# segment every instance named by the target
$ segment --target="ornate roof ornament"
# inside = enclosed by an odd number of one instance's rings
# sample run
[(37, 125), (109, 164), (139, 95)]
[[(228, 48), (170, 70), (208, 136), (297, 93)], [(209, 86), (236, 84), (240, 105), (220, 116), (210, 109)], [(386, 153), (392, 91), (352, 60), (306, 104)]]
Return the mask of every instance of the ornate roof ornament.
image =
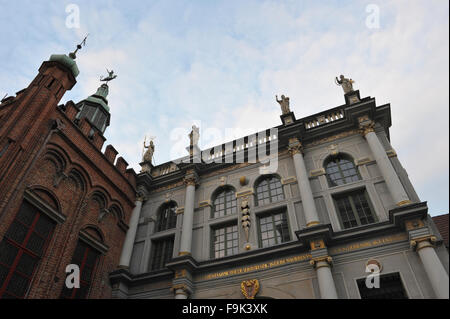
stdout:
[(84, 45), (85, 47), (86, 40), (89, 34), (83, 39), (83, 40), (79, 45), (78, 43), (76, 50), (73, 52), (69, 53), (69, 57), (73, 59), (74, 60), (76, 59), (76, 55), (77, 51), (81, 49)]
[(116, 76), (118, 75), (115, 75), (113, 70), (109, 71), (110, 70), (106, 69), (108, 74), (109, 75), (105, 77), (101, 76), (100, 78), (100, 82), (101, 81), (107, 82), (105, 83), (108, 84), (108, 82), (118, 77)]

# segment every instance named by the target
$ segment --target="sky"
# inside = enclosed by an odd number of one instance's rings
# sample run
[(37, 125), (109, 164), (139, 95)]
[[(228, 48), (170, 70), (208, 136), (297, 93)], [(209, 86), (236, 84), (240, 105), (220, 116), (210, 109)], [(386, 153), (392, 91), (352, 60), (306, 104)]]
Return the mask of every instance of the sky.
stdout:
[(391, 141), (421, 200), (427, 201), (431, 216), (449, 213), (449, 4), (448, 0), (336, 1), (236, 1), (230, 0), (164, 1), (12, 1), (0, 0), (0, 98), (25, 88), (37, 74), (39, 66), (53, 54), (69, 53), (89, 33), (86, 45), (77, 55), (77, 64), (80, 70), (75, 87), (64, 95), (61, 104), (71, 100), (77, 102), (94, 93), (100, 84), (99, 77), (106, 75), (106, 67), (119, 76), (109, 84), (109, 104), (111, 111), (111, 124), (105, 134), (108, 144), (112, 144), (138, 173), (144, 137), (154, 137), (155, 148), (154, 161), (156, 165), (178, 158), (189, 141), (187, 136), (193, 123), (200, 127), (200, 144), (202, 149), (281, 124), (279, 106), (275, 101), (275, 94), (289, 96), (291, 109), (298, 119), (344, 104), (343, 91), (334, 82), (334, 77), (343, 74), (355, 80), (354, 89), (359, 89), (362, 97), (371, 96), (376, 98), (377, 105), (391, 104), (392, 126), (390, 130)]

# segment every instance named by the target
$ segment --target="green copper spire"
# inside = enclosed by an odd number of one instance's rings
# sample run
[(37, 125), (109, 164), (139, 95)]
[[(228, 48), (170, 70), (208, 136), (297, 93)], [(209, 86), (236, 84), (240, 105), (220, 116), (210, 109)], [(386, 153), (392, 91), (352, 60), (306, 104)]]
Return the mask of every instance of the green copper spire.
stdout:
[(108, 112), (110, 111), (108, 104), (107, 96), (109, 92), (109, 88), (108, 85), (104, 83), (98, 88), (96, 93), (88, 97), (86, 100), (100, 105)]

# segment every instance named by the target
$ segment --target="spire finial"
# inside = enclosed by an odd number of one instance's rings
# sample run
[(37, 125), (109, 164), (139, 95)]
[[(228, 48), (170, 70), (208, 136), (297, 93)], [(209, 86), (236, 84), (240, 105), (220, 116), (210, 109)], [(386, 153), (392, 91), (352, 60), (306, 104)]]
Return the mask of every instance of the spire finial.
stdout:
[(78, 44), (76, 50), (73, 52), (69, 53), (69, 57), (73, 59), (74, 60), (76, 59), (76, 55), (77, 51), (81, 49), (84, 45), (85, 47), (86, 40), (89, 34), (86, 35), (86, 36), (80, 44)]

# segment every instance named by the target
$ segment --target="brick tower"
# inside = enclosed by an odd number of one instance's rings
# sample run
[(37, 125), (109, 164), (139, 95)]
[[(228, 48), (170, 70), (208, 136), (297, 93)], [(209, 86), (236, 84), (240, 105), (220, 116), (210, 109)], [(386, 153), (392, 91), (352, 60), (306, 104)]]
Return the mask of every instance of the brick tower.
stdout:
[[(134, 206), (136, 178), (134, 170), (128, 169), (126, 161), (120, 156), (116, 161), (117, 152), (111, 144), (101, 151), (106, 138), (102, 135), (109, 124), (108, 86), (104, 83), (94, 95), (77, 104), (70, 101), (63, 105), (57, 105), (65, 93), (74, 86), (79, 72), (73, 53), (68, 55), (53, 55), (41, 65), (38, 74), (28, 87), (16, 93), (16, 97), (8, 97), (2, 100), (0, 106), (0, 298), (109, 298), (112, 292), (107, 275), (118, 265), (123, 241), (125, 237), (131, 212)], [(80, 288), (67, 288), (65, 284), (67, 274), (66, 267), (70, 264), (76, 264), (80, 271)], [(85, 111), (89, 107), (104, 112), (93, 114), (80, 112), (80, 108)]]

